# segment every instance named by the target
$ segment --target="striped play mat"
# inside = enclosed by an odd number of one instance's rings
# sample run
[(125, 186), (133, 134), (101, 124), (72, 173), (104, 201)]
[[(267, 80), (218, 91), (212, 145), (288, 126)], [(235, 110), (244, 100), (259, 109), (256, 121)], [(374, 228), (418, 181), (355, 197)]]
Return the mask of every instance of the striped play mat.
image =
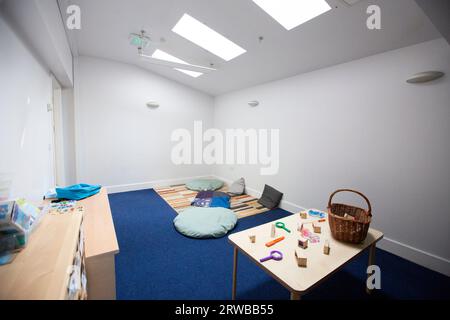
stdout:
[[(191, 203), (197, 194), (197, 191), (192, 191), (186, 188), (185, 184), (180, 185), (176, 185), (165, 187), (161, 187), (153, 189), (178, 213), (187, 208), (191, 207)], [(268, 209), (264, 207), (257, 202), (257, 199), (249, 195), (242, 195), (240, 196), (235, 196), (231, 197), (230, 205), (230, 209), (234, 211), (238, 216), (240, 218), (251, 216), (268, 211)], [(227, 187), (222, 187), (219, 191), (227, 192)]]

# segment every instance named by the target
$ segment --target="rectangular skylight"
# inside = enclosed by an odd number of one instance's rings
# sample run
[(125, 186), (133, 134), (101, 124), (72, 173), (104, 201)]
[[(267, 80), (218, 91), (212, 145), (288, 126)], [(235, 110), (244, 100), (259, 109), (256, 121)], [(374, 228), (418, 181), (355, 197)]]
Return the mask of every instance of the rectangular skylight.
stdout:
[(247, 51), (239, 46), (204, 24), (185, 13), (173, 28), (172, 31), (199, 46), (214, 54), (227, 61), (228, 61), (246, 52)]
[[(159, 49), (157, 49), (152, 55), (152, 57), (157, 59), (178, 63), (183, 64), (190, 65), (189, 63), (165, 52)], [(202, 75), (203, 75), (203, 73), (189, 70), (186, 70), (178, 68), (173, 69), (183, 73), (184, 73), (192, 77), (196, 78)]]
[(153, 52), (152, 57), (158, 59), (172, 62), (184, 64), (189, 64), (189, 63), (165, 52), (159, 49), (156, 49), (154, 53)]
[(173, 68), (176, 70), (186, 74), (192, 77), (196, 78), (202, 75), (204, 73), (188, 70), (186, 70), (178, 68)]
[(330, 10), (331, 8), (329, 4), (324, 0), (253, 0), (256, 4), (279, 23), (286, 29), (290, 30)]

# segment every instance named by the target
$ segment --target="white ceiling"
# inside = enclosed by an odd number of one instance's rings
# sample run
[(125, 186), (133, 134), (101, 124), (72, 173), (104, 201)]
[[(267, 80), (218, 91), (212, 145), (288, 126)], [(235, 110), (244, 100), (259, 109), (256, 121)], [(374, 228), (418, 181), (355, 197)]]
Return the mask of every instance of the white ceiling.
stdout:
[[(363, 0), (352, 6), (348, 6), (341, 0), (327, 0), (334, 9), (288, 32), (250, 0), (73, 0), (69, 2), (81, 6), (82, 29), (68, 32), (74, 45), (75, 54), (106, 58), (136, 65), (210, 94), (215, 95), (306, 72), (346, 62), (440, 37), (440, 35), (414, 0)], [(172, 32), (172, 28), (185, 12), (206, 24), (248, 51), (244, 54), (228, 62), (222, 60)], [(157, 39), (162, 37), (167, 40), (156, 47), (190, 63), (207, 66), (212, 62), (220, 69), (197, 78), (193, 78), (166, 67), (156, 66), (139, 59), (136, 48), (129, 46), (128, 35), (132, 32), (139, 32), (143, 27), (151, 37)], [(382, 30), (369, 30), (366, 26), (367, 15), (366, 10), (369, 4), (378, 4), (381, 9), (381, 22)], [(152, 54), (156, 46), (147, 48), (147, 54)], [(61, 10), (65, 12), (63, 4), (68, 0), (60, 0)], [(265, 37), (261, 44), (258, 39), (259, 35)]]

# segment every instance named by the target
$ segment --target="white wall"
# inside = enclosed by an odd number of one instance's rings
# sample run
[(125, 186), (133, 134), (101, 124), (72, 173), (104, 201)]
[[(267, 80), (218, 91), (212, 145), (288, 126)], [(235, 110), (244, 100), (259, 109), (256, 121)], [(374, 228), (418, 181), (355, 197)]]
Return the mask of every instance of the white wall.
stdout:
[(12, 181), (10, 192), (6, 191), (4, 196), (19, 197), (25, 197), (31, 200), (40, 200), (49, 187), (53, 186), (54, 174), (52, 166), (52, 154), (49, 148), (51, 141), (51, 117), (47, 110), (47, 104), (52, 102), (52, 81), (48, 72), (37, 60), (6, 22), (0, 13), (0, 93), (0, 147), (1, 151), (0, 168), (0, 185), (6, 181)]
[[(206, 128), (212, 125), (213, 111), (213, 98), (209, 96), (166, 79), (134, 66), (111, 61), (86, 57), (80, 57), (75, 66), (75, 102), (77, 177), (78, 182), (97, 183), (107, 186), (118, 186), (129, 185), (130, 190), (139, 185), (147, 186), (154, 181), (196, 176), (208, 174), (212, 169), (202, 165), (174, 165), (170, 159), (172, 144), (170, 138), (173, 130), (179, 128), (192, 129), (194, 120), (203, 120)], [(146, 107), (148, 101), (157, 101), (160, 105), (159, 109), (151, 110)]]
[(1, 3), (0, 9), (8, 19), (13, 26), (15, 30), (33, 51), (34, 53), (55, 76), (59, 82), (64, 87), (73, 87), (73, 61), (72, 56), (65, 32), (65, 25), (61, 16), (58, 5), (56, 0), (6, 0)]
[[(328, 197), (333, 190), (343, 187), (350, 187), (364, 192), (373, 203), (373, 226), (383, 231), (386, 237), (395, 241), (385, 242), (384, 246), (394, 252), (450, 275), (450, 234), (448, 230), (450, 223), (450, 150), (449, 146), (450, 128), (450, 47), (443, 38), (344, 64), (216, 97), (215, 104), (214, 125), (219, 128), (280, 128), (280, 174), (272, 176), (260, 176), (258, 166), (216, 166), (215, 175), (229, 179), (244, 177), (251, 188), (261, 191), (265, 183), (272, 185), (285, 193), (285, 200), (306, 207), (326, 208)], [(429, 70), (442, 70), (448, 75), (433, 83), (418, 85), (407, 84), (405, 80), (412, 74)], [(246, 102), (251, 100), (260, 100), (260, 107), (250, 108)]]

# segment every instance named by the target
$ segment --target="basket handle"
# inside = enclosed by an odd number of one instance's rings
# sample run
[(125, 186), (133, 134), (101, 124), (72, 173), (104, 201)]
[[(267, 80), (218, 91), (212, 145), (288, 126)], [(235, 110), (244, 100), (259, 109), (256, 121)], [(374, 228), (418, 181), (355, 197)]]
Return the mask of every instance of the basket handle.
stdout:
[(337, 193), (344, 192), (350, 192), (355, 193), (362, 197), (366, 202), (368, 206), (368, 215), (371, 216), (372, 216), (371, 212), (372, 210), (370, 202), (366, 196), (360, 192), (350, 189), (339, 189), (337, 190), (331, 194), (328, 203), (328, 208), (332, 207), (331, 206), (332, 199)]

